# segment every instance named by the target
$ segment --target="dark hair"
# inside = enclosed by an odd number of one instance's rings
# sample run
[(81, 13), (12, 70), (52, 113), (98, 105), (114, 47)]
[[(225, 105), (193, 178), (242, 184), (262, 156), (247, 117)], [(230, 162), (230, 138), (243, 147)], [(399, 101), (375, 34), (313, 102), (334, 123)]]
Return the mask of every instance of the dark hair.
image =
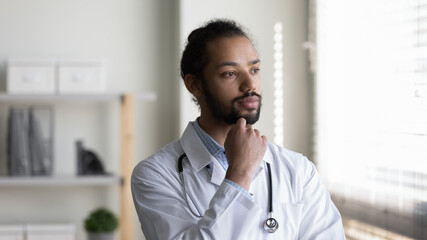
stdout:
[(185, 74), (191, 74), (196, 76), (199, 80), (203, 80), (203, 73), (205, 68), (209, 61), (206, 47), (209, 42), (219, 38), (226, 37), (242, 36), (249, 39), (242, 26), (231, 20), (223, 19), (216, 19), (208, 22), (203, 26), (192, 31), (187, 39), (187, 43), (183, 52), (181, 60), (181, 76), (184, 80)]

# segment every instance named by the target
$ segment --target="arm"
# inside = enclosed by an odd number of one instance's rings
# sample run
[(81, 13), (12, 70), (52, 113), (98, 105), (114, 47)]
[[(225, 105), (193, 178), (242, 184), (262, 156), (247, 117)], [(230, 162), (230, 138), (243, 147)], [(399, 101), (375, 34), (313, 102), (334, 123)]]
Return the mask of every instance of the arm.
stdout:
[(306, 182), (303, 188), (303, 194), (302, 198), (304, 205), (302, 214), (303, 218), (300, 227), (299, 239), (345, 239), (341, 218), (340, 214), (330, 198), (330, 195), (321, 181), (320, 177), (316, 170), (314, 165), (306, 159), (304, 159), (307, 165), (305, 175)]
[[(226, 183), (222, 183), (212, 198), (206, 211), (201, 219), (194, 217), (190, 212), (181, 192), (181, 187), (178, 182), (168, 179), (150, 164), (142, 162), (135, 168), (132, 177), (132, 192), (135, 205), (141, 224), (144, 233), (147, 240), (158, 239), (238, 239), (247, 227), (255, 224), (261, 211), (248, 197), (232, 186)], [(234, 220), (239, 218), (239, 222)]]
[(240, 118), (228, 133), (226, 140), (224, 145), (229, 166), (225, 178), (230, 180), (248, 190), (251, 182), (256, 170), (261, 162), (267, 148), (267, 140), (265, 136), (261, 135), (257, 129), (253, 129), (251, 125), (246, 125), (246, 119)]

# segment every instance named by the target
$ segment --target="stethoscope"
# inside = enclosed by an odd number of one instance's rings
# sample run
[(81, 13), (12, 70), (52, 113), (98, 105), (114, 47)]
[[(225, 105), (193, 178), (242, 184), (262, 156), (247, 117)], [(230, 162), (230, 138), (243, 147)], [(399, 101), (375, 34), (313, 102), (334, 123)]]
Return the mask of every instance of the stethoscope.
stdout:
[[(267, 167), (268, 171), (269, 189), (269, 217), (264, 221), (264, 225), (263, 225), (265, 230), (270, 233), (273, 233), (278, 229), (279, 225), (277, 221), (273, 216), (273, 204), (272, 185), (272, 181), (270, 164), (266, 162)], [(203, 216), (196, 213), (190, 206), (188, 199), (187, 192), (185, 186), (183, 170), (183, 159), (187, 156), (184, 152), (178, 159), (178, 169), (179, 177), (182, 183), (182, 186), (185, 199), (187, 205), (193, 215), (199, 218), (202, 218)]]

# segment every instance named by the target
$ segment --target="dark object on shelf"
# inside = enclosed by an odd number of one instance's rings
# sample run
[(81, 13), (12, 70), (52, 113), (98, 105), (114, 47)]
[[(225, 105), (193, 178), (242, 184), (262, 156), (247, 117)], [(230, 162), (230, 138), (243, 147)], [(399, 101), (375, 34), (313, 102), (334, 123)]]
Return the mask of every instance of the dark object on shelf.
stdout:
[(92, 151), (84, 149), (82, 141), (78, 141), (76, 142), (77, 154), (77, 171), (78, 175), (101, 175), (106, 174), (102, 162), (98, 156)]
[(28, 119), (26, 115), (25, 110), (12, 108), (9, 110), (8, 129), (8, 157), (9, 175), (14, 176), (28, 176), (31, 174), (30, 157), (29, 143), (28, 136)]

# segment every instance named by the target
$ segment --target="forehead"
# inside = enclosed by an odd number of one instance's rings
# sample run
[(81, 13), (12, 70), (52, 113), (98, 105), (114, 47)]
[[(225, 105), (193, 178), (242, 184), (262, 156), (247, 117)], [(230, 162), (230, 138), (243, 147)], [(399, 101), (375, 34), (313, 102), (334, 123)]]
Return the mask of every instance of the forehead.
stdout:
[(209, 61), (208, 65), (221, 63), (225, 61), (230, 62), (235, 62), (239, 64), (243, 64), (258, 59), (258, 55), (255, 48), (252, 44), (246, 37), (242, 36), (236, 36), (234, 37), (225, 37), (219, 38), (209, 42), (207, 45), (207, 51), (209, 55)]

